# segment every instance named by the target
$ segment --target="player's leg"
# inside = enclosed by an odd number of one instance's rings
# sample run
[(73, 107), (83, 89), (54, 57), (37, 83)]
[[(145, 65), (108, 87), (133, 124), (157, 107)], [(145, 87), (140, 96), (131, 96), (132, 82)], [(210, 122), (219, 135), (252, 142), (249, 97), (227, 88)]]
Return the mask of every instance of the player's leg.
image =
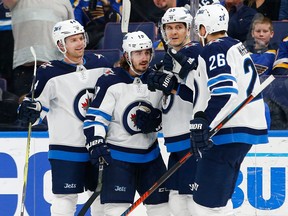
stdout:
[(233, 215), (233, 207), (230, 202), (238, 176), (241, 164), (245, 156), (250, 149), (252, 145), (236, 143), (238, 144), (215, 145), (207, 152), (203, 153), (202, 158), (198, 162), (197, 171), (193, 188), (193, 200), (192, 205), (188, 207), (193, 216), (207, 215), (212, 216), (228, 216)]
[(192, 195), (183, 194), (179, 194), (179, 192), (174, 190), (171, 190), (169, 194), (169, 206), (172, 214), (176, 216), (191, 216), (191, 215), (188, 208), (188, 203), (191, 199)]
[[(100, 196), (98, 196), (94, 201), (91, 206), (90, 208), (91, 214), (91, 216), (103, 216), (104, 214), (104, 205), (101, 204), (100, 200)], [(87, 192), (89, 197), (92, 196), (93, 192), (94, 191), (90, 191), (88, 190)]]
[(135, 185), (136, 180), (135, 179), (136, 174), (133, 164), (113, 159), (112, 163), (109, 164), (109, 166), (105, 166), (103, 172), (103, 183), (102, 190), (100, 196), (101, 201), (104, 205), (104, 216), (111, 216), (120, 215), (127, 210), (131, 203), (133, 203), (136, 190)]
[(130, 203), (106, 203), (105, 205), (104, 203), (104, 208), (105, 216), (113, 216), (120, 215), (128, 209), (130, 205)]
[[(94, 166), (90, 163), (88, 163), (87, 166), (85, 184), (85, 188), (89, 190), (87, 190), (88, 197), (91, 197), (95, 190), (97, 186), (98, 182), (98, 176), (99, 168)], [(90, 208), (91, 214), (93, 216), (103, 216), (104, 214), (104, 204), (103, 206), (100, 202), (100, 194), (94, 201), (91, 206)]]
[[(152, 161), (147, 163), (139, 164), (137, 170), (138, 174), (137, 187), (137, 191), (139, 192), (140, 196), (144, 193), (163, 175), (167, 170), (166, 166), (160, 154), (159, 157)], [(168, 204), (169, 191), (167, 189), (164, 183), (155, 191), (148, 197), (144, 203), (146, 210), (148, 216), (170, 216), (170, 210)]]
[(53, 197), (50, 209), (51, 213), (51, 216), (74, 216), (74, 214), (76, 210), (76, 206), (78, 198), (78, 195), (76, 194), (54, 194)]
[[(169, 196), (169, 201), (168, 201), (170, 209), (173, 215), (182, 216), (192, 216), (188, 209), (188, 203), (191, 199), (192, 195), (192, 191), (191, 186), (194, 182), (196, 167), (196, 161), (195, 157), (191, 156), (171, 177), (167, 181), (167, 187), (170, 191)], [(168, 164), (168, 169), (174, 166), (189, 150), (182, 150), (184, 151), (170, 153)]]
[(52, 201), (50, 210), (52, 216), (74, 216), (76, 209), (77, 202), (78, 198), (78, 193), (83, 193), (85, 174), (85, 168), (87, 163), (67, 161), (51, 159), (50, 160), (52, 176), (52, 191), (54, 195)]
[(233, 211), (233, 207), (231, 199), (229, 199), (226, 205), (226, 206), (221, 207), (211, 208), (200, 205), (195, 202), (194, 201), (192, 197), (191, 202), (189, 202), (189, 209), (192, 209), (189, 211), (193, 211), (193, 216), (201, 216), (205, 215), (214, 216), (235, 216), (234, 212)]

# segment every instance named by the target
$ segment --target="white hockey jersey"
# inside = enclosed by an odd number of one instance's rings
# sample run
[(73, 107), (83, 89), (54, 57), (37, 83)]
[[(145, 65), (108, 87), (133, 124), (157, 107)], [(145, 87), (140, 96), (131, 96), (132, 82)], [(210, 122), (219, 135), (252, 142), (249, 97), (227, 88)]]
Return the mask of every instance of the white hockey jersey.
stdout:
[[(191, 119), (193, 114), (193, 91), (186, 87), (183, 81), (178, 77), (178, 80), (182, 82), (181, 85), (181, 90), (175, 95), (164, 96), (162, 100), (162, 130), (165, 142), (165, 145), (168, 152), (176, 152), (191, 148), (190, 147), (190, 132), (189, 128)], [(202, 50), (202, 46), (197, 42), (191, 42), (182, 48), (179, 52), (190, 58), (195, 59), (196, 62), (198, 62), (198, 56)], [(176, 68), (176, 70), (174, 66), (173, 72), (177, 71), (178, 73), (181, 68), (180, 64), (176, 64), (174, 59), (174, 65)], [(195, 71), (191, 71), (190, 74), (192, 75)]]
[(105, 72), (110, 69), (107, 60), (101, 55), (89, 54), (84, 56), (84, 62), (83, 66), (79, 66), (68, 64), (63, 61), (53, 61), (43, 64), (37, 71), (35, 87), (35, 100), (40, 101), (42, 105), (41, 119), (47, 116), (49, 135), (49, 158), (58, 159), (77, 161), (89, 161), (89, 156), (85, 146), (86, 140), (83, 131), (83, 122), (90, 102), (93, 98), (95, 90), (95, 85), (98, 78)]
[(116, 68), (112, 71), (104, 74), (97, 82), (96, 96), (88, 110), (84, 124), (84, 129), (87, 140), (91, 139), (92, 140), (94, 136), (99, 136), (105, 138), (110, 149), (112, 158), (124, 161), (131, 162), (141, 163), (150, 161), (154, 159), (159, 155), (160, 151), (157, 141), (157, 133), (154, 132), (146, 134), (142, 133), (135, 123), (136, 111), (141, 104), (146, 106), (160, 109), (160, 103), (162, 95), (161, 91), (152, 92), (148, 90), (147, 81), (147, 77), (150, 72), (149, 70), (139, 77), (131, 77), (128, 72), (121, 68)]
[[(254, 88), (258, 87), (260, 83), (255, 67), (246, 49), (242, 43), (229, 37), (225, 37), (210, 42), (204, 47), (203, 51), (199, 57), (199, 64), (197, 70), (194, 74), (196, 85), (194, 101), (194, 114), (198, 111), (204, 111), (212, 129), (216, 126), (240, 103), (250, 95)], [(265, 113), (264, 102), (261, 94), (248, 104), (223, 126), (223, 127), (212, 139), (216, 145), (234, 143), (260, 144), (268, 142), (267, 129), (267, 125), (265, 117)], [(193, 77), (189, 75), (187, 79), (187, 83), (193, 90), (195, 87)]]

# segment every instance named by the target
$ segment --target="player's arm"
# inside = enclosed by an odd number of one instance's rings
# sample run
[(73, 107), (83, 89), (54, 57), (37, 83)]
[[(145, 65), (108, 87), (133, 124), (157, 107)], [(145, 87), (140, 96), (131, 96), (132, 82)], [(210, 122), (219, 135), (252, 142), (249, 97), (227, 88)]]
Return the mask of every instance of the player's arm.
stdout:
[(112, 118), (112, 113), (114, 108), (115, 100), (105, 83), (100, 77), (97, 82), (95, 90), (95, 97), (87, 111), (85, 119), (83, 125), (84, 134), (86, 138), (86, 147), (89, 152), (90, 158), (90, 162), (97, 167), (101, 158), (105, 160), (106, 164), (108, 164), (112, 161), (109, 148), (105, 141), (106, 135), (107, 130)]
[(9, 9), (12, 10), (18, 2), (20, 0), (2, 0), (4, 7)]

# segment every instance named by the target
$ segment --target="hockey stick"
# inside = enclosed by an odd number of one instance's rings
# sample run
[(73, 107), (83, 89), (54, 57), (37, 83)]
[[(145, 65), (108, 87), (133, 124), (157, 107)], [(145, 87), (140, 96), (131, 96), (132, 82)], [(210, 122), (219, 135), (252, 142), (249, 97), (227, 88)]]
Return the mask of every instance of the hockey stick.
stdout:
[(122, 4), (123, 4), (122, 16), (121, 21), (121, 32), (124, 34), (128, 33), (128, 29), (130, 16), (131, 8), (131, 4), (130, 0), (123, 0)]
[[(179, 168), (192, 156), (192, 152), (189, 151), (186, 155), (185, 155), (174, 165), (157, 181), (153, 184), (151, 188), (147, 191), (137, 200), (123, 213), (122, 212), (121, 216), (126, 216), (130, 214), (133, 210), (145, 200), (163, 183)], [(214, 136), (223, 126), (225, 124), (237, 113), (251, 101), (267, 87), (275, 78), (272, 74), (258, 87), (260, 88), (255, 89), (251, 94), (223, 119), (220, 123), (209, 132), (210, 138)]]
[[(31, 138), (32, 124), (33, 123), (29, 122), (28, 129), (27, 139), (26, 152), (25, 162), (24, 169), (24, 173), (23, 188), (22, 193), (21, 210), (20, 215), (23, 216), (24, 214), (24, 210), (26, 194), (27, 185), (28, 171), (29, 158), (30, 150), (30, 144)], [(31, 96), (32, 102), (34, 99), (34, 88), (36, 79), (36, 75), (37, 63), (36, 53), (33, 47), (31, 45), (30, 50), (34, 58), (34, 65), (33, 78), (31, 88)]]
[(195, 30), (194, 31), (195, 23), (195, 16), (197, 12), (197, 11), (199, 8), (199, 0), (190, 0), (190, 11), (193, 18), (190, 31), (191, 36), (191, 40), (194, 41), (198, 40), (198, 36)]
[(102, 179), (103, 173), (104, 161), (105, 161), (102, 157), (100, 158), (99, 159), (99, 170), (98, 177), (97, 186), (95, 190), (91, 196), (86, 202), (78, 214), (78, 216), (85, 216), (85, 214), (88, 210), (92, 204), (99, 195), (101, 191), (102, 187)]

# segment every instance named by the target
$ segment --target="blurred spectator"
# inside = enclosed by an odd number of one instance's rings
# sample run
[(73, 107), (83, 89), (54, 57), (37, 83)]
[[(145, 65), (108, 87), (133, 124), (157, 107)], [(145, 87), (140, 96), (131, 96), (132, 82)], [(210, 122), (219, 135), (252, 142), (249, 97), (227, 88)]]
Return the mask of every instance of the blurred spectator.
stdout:
[(261, 13), (252, 23), (252, 28), (251, 32), (252, 40), (247, 40), (244, 44), (249, 52), (251, 53), (251, 58), (252, 58), (254, 63), (255, 63), (256, 68), (259, 75), (270, 75), (273, 67), (278, 46), (278, 44), (276, 43), (271, 44), (271, 38), (272, 40), (274, 34), (272, 22), (268, 17), (264, 17)]
[(105, 26), (107, 22), (119, 22), (121, 18), (121, 14), (122, 0), (81, 0), (79, 1), (74, 1), (73, 6), (75, 7), (74, 12), (75, 18), (79, 23), (83, 25), (87, 34), (88, 38), (88, 43), (86, 49), (99, 49), (103, 48), (102, 40), (103, 40)]
[(279, 45), (279, 47), (277, 51), (277, 54), (276, 59), (273, 66), (273, 71), (271, 72), (275, 75), (288, 75), (288, 36), (283, 39), (283, 40)]
[(227, 32), (230, 37), (237, 39), (243, 42), (247, 39), (247, 36), (249, 32), (251, 24), (254, 17), (257, 12), (256, 10), (243, 4), (243, 0), (225, 0), (225, 6), (229, 13), (229, 19), (228, 32)]
[[(1, 112), (0, 119), (0, 124), (9, 124), (15, 122), (15, 121), (17, 118), (17, 109), (19, 105), (17, 96), (5, 90), (0, 88), (0, 114)], [(2, 128), (3, 127), (0, 127), (0, 131)]]
[(279, 16), (280, 4), (282, 0), (244, 0), (245, 4), (254, 9), (259, 13), (263, 14), (264, 16), (269, 18), (274, 21), (274, 20), (278, 20)]
[(154, 3), (156, 7), (165, 11), (170, 8), (173, 7), (185, 7), (186, 5), (190, 6), (190, 0), (153, 0)]
[(3, 0), (4, 5), (10, 9), (12, 13), (12, 28), (14, 39), (14, 50), (12, 78), (13, 78), (12, 93), (21, 96), (29, 92), (30, 91), (33, 74), (34, 64), (34, 58), (30, 50), (30, 46), (34, 47), (37, 57), (37, 65), (50, 60), (51, 59), (60, 59), (61, 57), (57, 49), (54, 45), (51, 36), (51, 30), (58, 21), (74, 18), (73, 10), (69, 0), (51, 0), (47, 1), (43, 0)]
[(277, 18), (281, 21), (288, 21), (288, 0), (281, 0), (280, 8), (279, 13), (279, 18)]
[(0, 39), (1, 37), (0, 44), (0, 51), (1, 49), (0, 56), (0, 77), (6, 79), (7, 83), (7, 90), (9, 91), (12, 89), (10, 89), (12, 85), (12, 74), (13, 54), (14, 41), (13, 37), (11, 23), (11, 13), (9, 9), (4, 8), (4, 6), (2, 2), (0, 4)]
[(146, 22), (148, 21), (153, 22), (157, 25), (163, 15), (166, 12), (157, 7), (156, 6), (153, 1), (154, 0), (129, 0), (131, 1), (131, 5), (130, 22)]

